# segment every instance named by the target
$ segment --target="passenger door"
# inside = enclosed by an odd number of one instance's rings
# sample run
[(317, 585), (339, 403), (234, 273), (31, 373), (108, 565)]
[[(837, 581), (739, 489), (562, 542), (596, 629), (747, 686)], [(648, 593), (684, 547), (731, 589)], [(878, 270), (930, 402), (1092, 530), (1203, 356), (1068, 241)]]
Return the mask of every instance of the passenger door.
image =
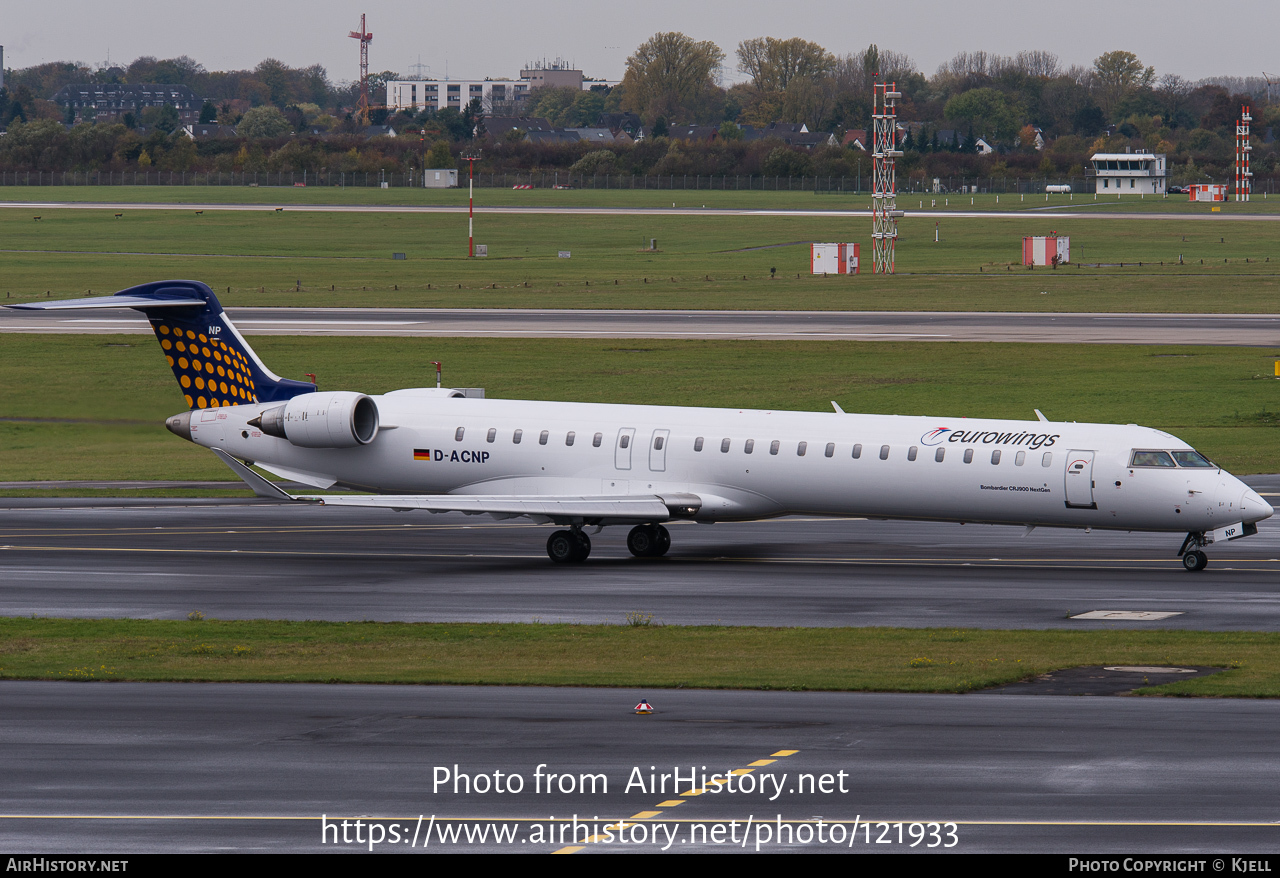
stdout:
[(1065, 486), (1067, 507), (1080, 508), (1096, 508), (1093, 490), (1092, 469), (1094, 457), (1094, 452), (1090, 450), (1071, 450), (1066, 457)]

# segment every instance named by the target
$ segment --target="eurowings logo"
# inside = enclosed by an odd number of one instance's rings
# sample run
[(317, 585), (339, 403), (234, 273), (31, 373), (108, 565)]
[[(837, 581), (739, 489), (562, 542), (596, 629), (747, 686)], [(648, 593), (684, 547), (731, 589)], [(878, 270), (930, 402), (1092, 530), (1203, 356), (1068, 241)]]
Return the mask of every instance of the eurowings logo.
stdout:
[(946, 439), (946, 434), (950, 433), (952, 428), (940, 427), (921, 436), (921, 444), (928, 446), (934, 446), (942, 444)]

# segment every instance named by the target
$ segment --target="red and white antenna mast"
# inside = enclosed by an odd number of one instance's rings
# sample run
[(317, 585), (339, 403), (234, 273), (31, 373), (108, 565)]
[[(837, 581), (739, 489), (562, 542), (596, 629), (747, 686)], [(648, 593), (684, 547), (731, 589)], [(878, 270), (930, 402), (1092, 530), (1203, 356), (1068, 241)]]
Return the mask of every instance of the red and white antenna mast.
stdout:
[(368, 46), (374, 36), (366, 30), (366, 16), (362, 13), (360, 31), (349, 32), (349, 37), (360, 40), (361, 59), (360, 64), (360, 85), (359, 110), (362, 120), (367, 123), (369, 108), (368, 81)]
[(897, 148), (896, 101), (902, 97), (895, 83), (875, 82), (873, 89), (873, 273), (892, 274), (895, 270), (895, 246), (898, 235), (897, 218), (903, 214), (896, 209), (896, 182), (895, 169), (896, 159), (904, 154)]
[(1248, 202), (1250, 198), (1251, 187), (1250, 154), (1251, 150), (1250, 137), (1251, 107), (1242, 104), (1242, 112), (1236, 127), (1236, 154), (1235, 167), (1236, 171), (1235, 190), (1235, 201), (1240, 202)]

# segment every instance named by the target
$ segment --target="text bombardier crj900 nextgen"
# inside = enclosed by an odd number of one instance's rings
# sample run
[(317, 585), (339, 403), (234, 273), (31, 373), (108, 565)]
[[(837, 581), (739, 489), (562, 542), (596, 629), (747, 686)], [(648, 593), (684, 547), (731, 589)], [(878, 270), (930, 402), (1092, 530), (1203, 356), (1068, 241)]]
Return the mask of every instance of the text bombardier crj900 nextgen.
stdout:
[[(10, 306), (29, 309), (132, 308), (147, 315), (191, 410), (167, 419), (171, 432), (213, 451), (260, 496), (336, 505), (527, 517), (561, 526), (547, 540), (548, 555), (558, 563), (582, 562), (591, 550), (585, 526), (629, 525), (628, 548), (636, 556), (662, 556), (671, 544), (664, 522), (751, 520), (796, 513), (821, 515), (1186, 533), (1178, 553), (1188, 571), (1205, 568), (1207, 544), (1251, 535), (1274, 510), (1258, 494), (1169, 433), (1132, 425), (932, 418), (821, 413), (481, 399), (443, 388), (409, 388), (374, 397), (354, 392), (317, 392), (316, 385), (282, 378), (269, 371), (232, 324), (209, 287), (196, 281), (164, 281), (134, 287), (109, 297)], [(292, 498), (248, 467), (325, 489), (337, 486), (370, 494)]]

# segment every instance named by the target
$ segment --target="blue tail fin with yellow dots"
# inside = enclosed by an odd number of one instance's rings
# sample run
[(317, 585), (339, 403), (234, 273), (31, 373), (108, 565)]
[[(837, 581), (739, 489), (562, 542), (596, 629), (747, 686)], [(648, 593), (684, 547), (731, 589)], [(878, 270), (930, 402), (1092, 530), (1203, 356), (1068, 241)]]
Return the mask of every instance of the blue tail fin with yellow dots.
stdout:
[(174, 280), (155, 282), (132, 287), (108, 297), (29, 303), (13, 306), (20, 309), (43, 310), (130, 308), (145, 313), (190, 407), (196, 409), (279, 401), (317, 390), (314, 384), (280, 377), (271, 371), (258, 357), (230, 320), (210, 287), (198, 281)]

